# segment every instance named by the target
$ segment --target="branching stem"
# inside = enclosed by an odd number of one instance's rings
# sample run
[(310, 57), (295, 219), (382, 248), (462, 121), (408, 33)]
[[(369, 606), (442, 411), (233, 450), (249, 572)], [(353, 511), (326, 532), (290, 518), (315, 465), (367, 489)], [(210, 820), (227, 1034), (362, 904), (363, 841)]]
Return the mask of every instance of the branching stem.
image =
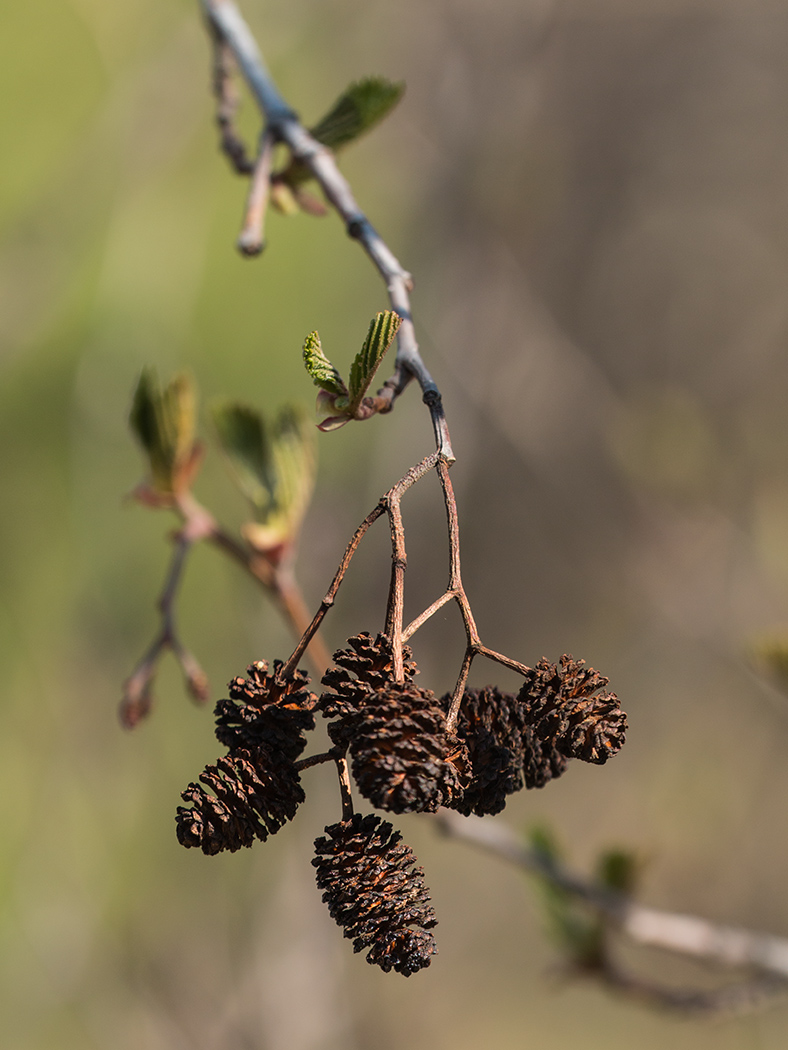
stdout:
[(304, 164), (321, 187), (326, 198), (344, 221), (348, 234), (360, 244), (384, 279), (392, 309), (403, 319), (398, 335), (398, 348), (395, 369), (396, 382), (385, 384), (383, 390), (389, 408), (411, 377), (417, 380), (431, 417), (437, 448), (448, 463), (455, 460), (439, 390), (421, 358), (412, 319), (410, 296), (413, 284), (412, 279), (357, 204), (349, 184), (337, 167), (333, 154), (307, 131), (277, 89), (248, 26), (232, 0), (200, 0), (205, 17), (218, 44), (230, 49), (266, 121), (266, 130), (272, 139), (287, 144), (294, 159)]

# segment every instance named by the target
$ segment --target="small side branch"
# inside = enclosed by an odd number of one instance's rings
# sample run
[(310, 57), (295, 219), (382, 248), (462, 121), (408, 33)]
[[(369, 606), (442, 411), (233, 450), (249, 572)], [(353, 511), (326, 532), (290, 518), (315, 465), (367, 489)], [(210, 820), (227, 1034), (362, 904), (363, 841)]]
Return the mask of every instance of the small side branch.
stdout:
[(363, 537), (374, 522), (386, 512), (385, 496), (359, 526), (347, 547), (329, 588), (316, 613), (282, 670), (284, 676), (291, 675), (320, 626), (326, 614), (333, 605), (337, 593), (353, 557)]
[(164, 586), (157, 605), (161, 620), (159, 630), (149, 648), (125, 683), (120, 708), (120, 720), (127, 728), (131, 728), (149, 713), (152, 700), (152, 685), (161, 655), (169, 649), (174, 653), (183, 671), (189, 693), (198, 702), (205, 702), (208, 697), (207, 677), (195, 658), (181, 643), (178, 636), (175, 619), (175, 607), (177, 592), (181, 581), (188, 554), (198, 538), (185, 526), (174, 537), (174, 549)]
[(346, 757), (344, 756), (337, 760), (337, 769), (339, 780), (342, 805), (342, 821), (345, 822), (351, 820), (354, 814), (354, 810), (348, 765)]
[(235, 126), (235, 116), (239, 102), (238, 95), (233, 82), (233, 71), (234, 61), (230, 49), (215, 32), (210, 32), (213, 48), (213, 90), (216, 100), (216, 122), (220, 132), (220, 147), (237, 173), (243, 175), (250, 175), (254, 167), (248, 155), (247, 149)]
[(270, 191), (270, 180), (273, 160), (274, 138), (267, 130), (262, 136), (259, 154), (252, 173), (242, 229), (237, 240), (238, 249), (244, 256), (255, 256), (260, 254), (265, 246), (264, 226)]

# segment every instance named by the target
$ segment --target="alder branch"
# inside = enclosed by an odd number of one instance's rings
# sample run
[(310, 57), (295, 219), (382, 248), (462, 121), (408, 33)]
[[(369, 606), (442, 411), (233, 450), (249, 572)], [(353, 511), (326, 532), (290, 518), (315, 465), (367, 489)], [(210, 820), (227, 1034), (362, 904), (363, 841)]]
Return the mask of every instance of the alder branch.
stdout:
[(380, 273), (386, 285), (391, 307), (403, 320), (398, 333), (398, 346), (394, 376), (385, 383), (379, 394), (387, 403), (387, 412), (412, 378), (421, 386), (423, 400), (429, 409), (438, 450), (448, 463), (455, 461), (439, 389), (421, 358), (413, 323), (410, 298), (413, 283), (411, 275), (401, 264), (356, 202), (349, 184), (339, 170), (332, 153), (309, 133), (279, 92), (269, 72), (254, 38), (233, 0), (199, 0), (216, 46), (228, 48), (233, 55), (266, 121), (266, 132), (273, 140), (287, 144), (294, 159), (304, 165), (319, 184), (326, 198), (344, 221), (348, 234), (359, 242)]
[[(189, 552), (197, 542), (209, 542), (227, 554), (269, 593), (297, 637), (303, 637), (310, 624), (308, 609), (293, 571), (293, 552), (286, 553), (278, 563), (273, 563), (251, 548), (237, 541), (188, 490), (177, 495), (169, 506), (179, 514), (183, 525), (173, 536), (174, 550), (161, 595), (157, 604), (161, 621), (159, 630), (150, 646), (124, 684), (119, 713), (122, 724), (131, 729), (149, 713), (152, 701), (151, 689), (160, 658), (168, 650), (173, 652), (184, 674), (188, 690), (195, 700), (202, 703), (209, 697), (207, 676), (192, 653), (182, 645), (177, 627), (176, 607), (177, 595)], [(307, 640), (309, 657), (318, 680), (331, 662), (331, 655), (322, 639), (314, 630)]]
[(149, 713), (152, 700), (151, 687), (161, 655), (168, 650), (173, 651), (184, 673), (189, 693), (199, 703), (208, 699), (206, 675), (193, 655), (180, 643), (175, 622), (175, 602), (188, 554), (198, 537), (185, 526), (173, 536), (174, 549), (162, 592), (157, 604), (161, 620), (160, 628), (149, 648), (124, 684), (120, 710), (121, 723), (130, 729)]
[[(788, 939), (746, 929), (720, 925), (698, 917), (664, 911), (639, 904), (629, 897), (614, 893), (578, 876), (554, 860), (523, 844), (517, 836), (500, 822), (489, 819), (467, 818), (446, 811), (433, 818), (438, 827), (449, 837), (464, 841), (542, 878), (591, 907), (607, 920), (626, 938), (639, 945), (661, 949), (683, 956), (731, 968), (747, 968), (771, 980), (740, 983), (716, 993), (708, 993), (710, 1002), (729, 1009), (738, 997), (742, 1003), (753, 997), (745, 989), (774, 993), (788, 993)], [(633, 991), (657, 993), (655, 987), (627, 978)], [(624, 976), (619, 974), (619, 981), (624, 984)]]

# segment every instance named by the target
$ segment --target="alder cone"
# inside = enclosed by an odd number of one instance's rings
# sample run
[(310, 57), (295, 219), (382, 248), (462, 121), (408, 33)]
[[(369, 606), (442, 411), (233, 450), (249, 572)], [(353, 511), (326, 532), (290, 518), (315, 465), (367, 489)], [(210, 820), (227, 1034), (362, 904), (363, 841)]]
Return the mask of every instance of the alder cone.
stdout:
[[(379, 634), (374, 638), (367, 631), (348, 639), (348, 648), (339, 650), (333, 655), (334, 666), (327, 671), (322, 680), (322, 684), (329, 687), (321, 696), (317, 705), (326, 718), (343, 718), (360, 713), (372, 696), (394, 683), (395, 678), (391, 642), (385, 634)], [(410, 647), (403, 646), (404, 682), (411, 682), (418, 672)], [(347, 744), (342, 738), (343, 729), (348, 728), (346, 723), (335, 723), (327, 729), (335, 743)]]
[[(493, 815), (503, 810), (510, 795), (522, 789), (541, 787), (564, 772), (568, 761), (547, 743), (535, 738), (527, 722), (527, 709), (514, 694), (501, 692), (493, 685), (480, 690), (470, 689), (464, 693), (457, 724), (457, 734), (468, 747), (472, 778), (463, 796), (452, 801), (450, 807), (466, 815)], [(447, 694), (440, 702), (447, 712), (451, 703), (451, 695)]]
[(361, 792), (375, 807), (396, 813), (431, 812), (461, 796), (469, 780), (467, 747), (454, 735), (446, 732), (444, 711), (432, 692), (409, 684), (391, 684), (384, 690), (373, 694), (367, 699), (362, 716), (346, 716), (342, 733), (348, 738), (354, 778)]
[(524, 784), (527, 789), (542, 788), (549, 782), (561, 776), (565, 771), (569, 761), (567, 757), (558, 751), (550, 740), (541, 740), (535, 735), (530, 727), (526, 727), (523, 737), (523, 774)]
[(199, 778), (213, 793), (193, 782), (182, 792), (183, 801), (193, 804), (191, 808), (178, 807), (176, 816), (178, 841), (187, 848), (199, 847), (209, 856), (226, 850), (232, 852), (252, 845), (255, 840), (265, 841), (295, 815), (298, 805), (306, 799), (294, 763), (262, 746), (250, 750), (240, 749), (219, 759), (215, 765), (207, 766)]
[(294, 762), (306, 745), (305, 732), (315, 728), (314, 711), (318, 697), (308, 689), (309, 677), (306, 672), (299, 670), (286, 677), (281, 674), (282, 661), (275, 661), (273, 673), (269, 673), (267, 661), (257, 661), (247, 668), (248, 678), (236, 677), (228, 685), (230, 698), (219, 700), (215, 709), (217, 739), (232, 752), (238, 749), (252, 749), (262, 746), (279, 753)]
[(527, 719), (535, 737), (551, 744), (562, 755), (595, 764), (603, 764), (620, 750), (625, 741), (627, 720), (615, 694), (603, 691), (609, 680), (591, 668), (586, 668), (584, 661), (576, 661), (564, 654), (559, 667), (543, 659), (532, 670), (520, 690), (519, 697), (527, 712)]
[(315, 840), (316, 857), (311, 861), (317, 870), (317, 884), (333, 918), (344, 931), (344, 936), (353, 940), (354, 953), (368, 949), (367, 961), (387, 972), (393, 970), (407, 977), (430, 965), (437, 948), (431, 932), (437, 922), (423, 878), (423, 869), (414, 866), (416, 859), (410, 847), (402, 843), (400, 834), (378, 816), (356, 814), (350, 820), (326, 827), (326, 836)]

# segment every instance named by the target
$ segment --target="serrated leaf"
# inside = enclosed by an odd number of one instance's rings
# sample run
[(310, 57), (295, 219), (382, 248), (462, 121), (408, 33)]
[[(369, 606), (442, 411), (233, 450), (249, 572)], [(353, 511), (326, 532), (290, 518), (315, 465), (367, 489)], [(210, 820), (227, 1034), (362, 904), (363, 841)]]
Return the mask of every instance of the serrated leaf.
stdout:
[(357, 355), (351, 367), (349, 388), (350, 404), (350, 414), (354, 414), (369, 387), (382, 360), (402, 322), (401, 316), (392, 311), (385, 311), (377, 314), (370, 324), (367, 336), (361, 350)]
[(232, 471), (239, 488), (259, 513), (266, 513), (274, 499), (275, 477), (271, 453), (270, 443), (263, 418), (256, 409), (246, 404), (228, 401), (215, 405), (212, 410), (213, 419), (221, 446), (226, 454)]
[(155, 369), (143, 369), (134, 394), (129, 420), (132, 429), (148, 456), (153, 487), (160, 492), (170, 494), (178, 489), (184, 480), (195, 453), (196, 394), (192, 380), (184, 373), (178, 373), (162, 390)]
[(382, 77), (368, 77), (350, 85), (337, 100), (332, 108), (311, 130), (312, 135), (324, 145), (335, 151), (343, 147), (371, 129), (385, 117), (400, 100), (404, 92), (404, 84), (392, 82)]
[(318, 333), (314, 331), (307, 336), (303, 348), (303, 358), (305, 366), (315, 384), (323, 390), (338, 397), (348, 397), (347, 388), (339, 372), (323, 353)]

